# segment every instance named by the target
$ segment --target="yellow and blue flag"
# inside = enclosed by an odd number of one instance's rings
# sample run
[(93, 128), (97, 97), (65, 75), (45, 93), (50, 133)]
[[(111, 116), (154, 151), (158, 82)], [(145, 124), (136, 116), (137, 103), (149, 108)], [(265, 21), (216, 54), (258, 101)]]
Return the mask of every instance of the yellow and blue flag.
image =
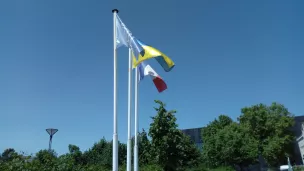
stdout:
[(164, 70), (168, 72), (169, 71), (175, 66), (174, 62), (167, 56), (158, 50), (153, 47), (149, 46), (138, 40), (137, 40), (139, 44), (140, 44), (143, 49), (142, 54), (141, 52), (137, 58), (137, 60), (133, 60), (133, 67), (135, 67), (139, 64), (144, 61), (152, 58), (156, 59), (159, 64), (164, 68)]
[(157, 61), (163, 68), (166, 72), (169, 72), (175, 65), (173, 61), (167, 56), (158, 50), (152, 47), (145, 44), (134, 37), (130, 31), (126, 26), (121, 20), (117, 14), (116, 15), (116, 29), (117, 33), (116, 40), (116, 48), (118, 48), (124, 45), (125, 46), (131, 49), (133, 53), (133, 68), (137, 67), (140, 63), (146, 60), (153, 58), (155, 58)]

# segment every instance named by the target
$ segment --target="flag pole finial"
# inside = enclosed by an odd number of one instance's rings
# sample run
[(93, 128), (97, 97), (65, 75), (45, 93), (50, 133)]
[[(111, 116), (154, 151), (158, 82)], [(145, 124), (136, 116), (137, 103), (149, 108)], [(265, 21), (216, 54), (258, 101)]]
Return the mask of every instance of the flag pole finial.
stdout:
[(119, 12), (118, 9), (114, 9), (113, 8), (112, 13), (118, 13)]

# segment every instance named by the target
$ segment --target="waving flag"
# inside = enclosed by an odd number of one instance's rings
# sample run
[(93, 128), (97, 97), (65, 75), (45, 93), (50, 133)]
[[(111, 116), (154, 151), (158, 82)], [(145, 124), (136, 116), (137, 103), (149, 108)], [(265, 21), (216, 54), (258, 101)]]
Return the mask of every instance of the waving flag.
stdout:
[(141, 62), (138, 67), (139, 77), (139, 81), (143, 80), (145, 76), (150, 76), (152, 79), (159, 93), (167, 89), (167, 86), (163, 79), (156, 73), (150, 65), (147, 65), (143, 62)]
[(167, 56), (158, 50), (152, 47), (145, 44), (134, 37), (131, 32), (121, 20), (117, 14), (116, 15), (116, 28), (117, 32), (116, 39), (116, 48), (118, 48), (124, 45), (125, 46), (131, 49), (136, 60), (133, 60), (133, 68), (137, 67), (140, 63), (146, 60), (153, 58), (155, 58), (167, 73), (168, 72), (175, 66), (174, 62)]
[(133, 60), (133, 68), (135, 67), (142, 62), (148, 59), (149, 59), (153, 58), (157, 60), (157, 61), (163, 68), (166, 72), (169, 72), (175, 65), (173, 61), (167, 56), (158, 50), (150, 46), (149, 46), (138, 40), (137, 41), (142, 48), (143, 48), (143, 52), (138, 56), (137, 60)]

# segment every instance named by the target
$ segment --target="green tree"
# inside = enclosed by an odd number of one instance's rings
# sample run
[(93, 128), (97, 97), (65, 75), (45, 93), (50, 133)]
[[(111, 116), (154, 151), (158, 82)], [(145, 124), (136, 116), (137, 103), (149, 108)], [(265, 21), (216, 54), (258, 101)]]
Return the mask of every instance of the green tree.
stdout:
[(276, 103), (273, 103), (269, 106), (261, 104), (254, 105), (250, 107), (246, 107), (241, 110), (243, 112), (239, 118), (240, 124), (249, 127), (248, 132), (251, 136), (253, 136), (258, 143), (258, 147), (259, 155), (260, 153), (270, 166), (276, 166), (281, 163), (285, 163), (286, 158), (286, 154), (292, 155), (290, 148), (293, 141), (294, 137), (290, 129), (294, 125), (294, 120), (292, 115), (284, 105)]
[(84, 160), (83, 157), (82, 152), (81, 152), (79, 147), (75, 145), (70, 144), (68, 147), (69, 149), (69, 154), (76, 166), (77, 165), (82, 165), (84, 164)]
[[(218, 131), (219, 130), (223, 129), (224, 128), (228, 125), (229, 125), (234, 122), (233, 121), (229, 116), (224, 115), (220, 115), (218, 118), (211, 122), (205, 127), (203, 127), (202, 132), (202, 137), (209, 137), (214, 136)], [(206, 141), (205, 138), (203, 138), (203, 141)]]
[(150, 158), (152, 157), (150, 153), (151, 149), (151, 144), (148, 138), (148, 136), (145, 130), (143, 129), (138, 135), (138, 140), (139, 140), (138, 142), (139, 164), (144, 165), (149, 164), (150, 162)]
[(102, 165), (107, 167), (110, 168), (112, 164), (112, 145), (104, 138), (99, 141), (99, 142), (94, 144), (92, 148), (85, 152), (84, 153), (84, 160), (90, 165)]
[[(151, 143), (148, 137), (147, 133), (143, 128), (142, 132), (139, 132), (138, 135), (138, 155), (139, 161), (138, 159), (139, 165), (143, 166), (147, 164), (151, 164), (152, 160), (150, 159), (153, 158), (150, 153), (151, 151)], [(131, 144), (131, 152), (132, 150), (131, 157), (131, 162), (134, 163), (134, 152), (133, 154), (134, 148), (134, 138), (136, 137), (132, 137)]]
[(158, 164), (166, 171), (173, 171), (179, 169), (177, 168), (186, 167), (190, 162), (194, 165), (198, 163), (194, 162), (197, 161), (199, 157), (199, 151), (181, 131), (177, 129), (178, 125), (176, 123), (176, 118), (174, 115), (177, 111), (168, 111), (165, 109), (165, 105), (162, 101), (155, 100), (156, 103), (159, 104), (159, 107), (154, 109), (157, 111), (157, 115), (154, 117), (152, 117), (153, 121), (150, 125), (149, 135), (152, 139), (151, 144), (151, 154), (153, 157), (153, 161)]
[(0, 170), (7, 171), (11, 171), (20, 170), (24, 168), (27, 168), (25, 164), (27, 163), (27, 160), (28, 158), (22, 155), (17, 153), (14, 149), (10, 148), (9, 148), (5, 150), (4, 151), (1, 156), (2, 160), (0, 162)]
[(18, 156), (18, 155), (13, 148), (7, 148), (9, 149), (5, 149), (1, 156), (1, 160), (5, 161), (9, 161), (12, 160)]
[[(125, 165), (126, 164), (127, 154), (127, 145), (123, 143), (119, 142), (119, 150), (118, 154), (119, 156), (118, 163), (121, 167), (121, 165)], [(111, 153), (111, 162), (112, 160), (112, 151)], [(112, 145), (112, 142), (111, 143)], [(112, 164), (111, 165), (112, 167)]]
[(224, 141), (220, 141), (221, 139), (222, 138), (217, 136), (219, 131), (224, 129), (228, 126), (233, 123), (232, 119), (229, 117), (225, 115), (220, 115), (218, 118), (211, 122), (206, 126), (202, 128), (201, 135), (202, 133), (203, 147), (203, 155), (204, 161), (208, 166), (213, 167), (220, 166), (225, 164), (225, 162), (222, 158), (222, 156), (220, 152), (220, 150), (225, 143)]
[(51, 168), (55, 168), (57, 159), (57, 155), (55, 151), (54, 150), (48, 151), (50, 150), (40, 150), (36, 155), (34, 158), (33, 162), (36, 163), (37, 166), (41, 168), (41, 170), (48, 171), (52, 171), (53, 169)]
[[(108, 141), (104, 138), (99, 141), (99, 142), (94, 144), (92, 148), (87, 151), (86, 150), (83, 154), (83, 158), (84, 164), (93, 165), (101, 165), (109, 169), (110, 168), (112, 168), (112, 141)], [(119, 155), (119, 165), (123, 165), (125, 163), (126, 159), (126, 145), (122, 143), (119, 142), (119, 151), (118, 149)]]
[(73, 171), (75, 171), (73, 170), (78, 171), (81, 166), (76, 162), (74, 156), (70, 154), (65, 154), (60, 156), (59, 156), (56, 161), (56, 166), (57, 170)]
[(254, 138), (249, 135), (247, 131), (248, 127), (244, 127), (237, 123), (232, 121), (232, 119), (224, 115), (220, 115), (218, 119), (216, 119), (208, 125), (202, 129), (203, 147), (203, 157), (206, 164), (212, 167), (227, 166), (232, 166), (237, 165), (242, 168), (246, 167), (251, 164), (255, 163), (258, 157), (257, 144)]
[[(74, 145), (68, 145), (69, 153), (64, 154), (57, 157), (56, 151), (40, 150), (34, 157), (30, 156), (27, 156), (23, 153), (17, 153), (12, 149), (8, 149), (4, 151), (3, 155), (6, 160), (0, 160), (0, 171), (106, 171), (111, 170), (112, 165), (108, 163), (112, 161), (112, 142), (103, 139), (99, 142), (94, 144), (92, 148), (86, 152), (82, 153), (78, 147)], [(119, 143), (119, 155), (120, 170), (122, 171), (126, 169), (123, 165), (125, 161), (126, 145), (122, 143)], [(141, 170), (146, 171), (161, 171), (157, 165), (145, 165), (141, 166)], [(0, 156), (2, 157), (2, 153)], [(141, 134), (144, 135), (144, 133)]]

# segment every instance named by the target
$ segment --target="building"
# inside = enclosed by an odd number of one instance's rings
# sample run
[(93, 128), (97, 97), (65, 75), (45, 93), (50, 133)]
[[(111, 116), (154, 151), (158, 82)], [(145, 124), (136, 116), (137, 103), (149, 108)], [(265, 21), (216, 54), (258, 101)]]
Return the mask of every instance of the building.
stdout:
[[(294, 151), (293, 164), (298, 164), (296, 165), (304, 164), (304, 159), (303, 161), (304, 153), (304, 116), (295, 116), (294, 119), (295, 119), (295, 123), (293, 128), (291, 129), (294, 134), (296, 138), (296, 140), (294, 143)], [(202, 149), (202, 143), (203, 143), (201, 135), (201, 129), (203, 128), (193, 128), (191, 129), (184, 129), (180, 130), (185, 134), (188, 135), (195, 144), (201, 149)]]
[(296, 164), (304, 164), (303, 158), (304, 154), (304, 116), (296, 116), (295, 119), (295, 124), (291, 131), (293, 131), (296, 138), (296, 141), (294, 143), (294, 153), (296, 157), (294, 159)]
[(181, 130), (184, 134), (188, 135), (190, 138), (196, 145), (199, 149), (202, 149), (202, 144), (201, 129), (203, 128), (194, 128), (190, 129), (185, 129)]

